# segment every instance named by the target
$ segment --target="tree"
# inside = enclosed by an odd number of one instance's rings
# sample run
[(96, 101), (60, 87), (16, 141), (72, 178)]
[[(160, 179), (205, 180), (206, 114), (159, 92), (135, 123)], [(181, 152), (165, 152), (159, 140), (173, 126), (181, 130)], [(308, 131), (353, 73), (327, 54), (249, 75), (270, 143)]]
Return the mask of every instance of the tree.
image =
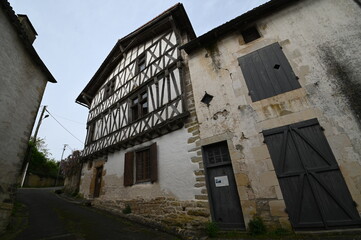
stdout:
[(29, 149), (31, 149), (31, 157), (30, 159), (28, 172), (41, 176), (48, 177), (57, 177), (57, 174), (59, 169), (59, 165), (55, 160), (50, 158), (51, 155), (46, 147), (46, 145), (44, 139), (42, 139), (38, 138), (34, 143), (34, 139), (31, 139), (29, 143)]
[(78, 194), (79, 190), (79, 186), (81, 173), (82, 165), (81, 156), (81, 152), (77, 150), (72, 152), (72, 154), (68, 156), (65, 160), (61, 162), (61, 170), (64, 176), (66, 177), (65, 182), (65, 191), (66, 193), (74, 196)]
[(81, 152), (77, 150), (74, 150), (71, 155), (68, 156), (65, 160), (61, 162), (61, 170), (64, 176), (69, 177), (73, 176), (79, 173), (81, 169)]

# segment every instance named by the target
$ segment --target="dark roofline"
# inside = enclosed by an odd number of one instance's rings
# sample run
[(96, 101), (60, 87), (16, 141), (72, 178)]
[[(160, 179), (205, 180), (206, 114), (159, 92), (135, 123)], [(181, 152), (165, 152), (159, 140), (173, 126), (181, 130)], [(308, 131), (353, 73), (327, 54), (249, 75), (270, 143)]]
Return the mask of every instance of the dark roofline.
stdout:
[(257, 20), (282, 9), (292, 3), (299, 1), (300, 0), (272, 0), (251, 10), (235, 18), (230, 21), (223, 24), (200, 36), (193, 40), (181, 46), (180, 49), (184, 49), (188, 54), (197, 49), (214, 41), (220, 37), (225, 35), (228, 33), (235, 31), (239, 31), (246, 27), (253, 22)]
[(57, 82), (39, 56), (29, 40), (26, 33), (21, 24), (18, 18), (7, 0), (0, 0), (0, 6), (4, 11), (9, 20), (18, 34), (18, 35), (27, 51), (30, 55), (33, 61), (40, 67), (42, 71), (47, 77), (49, 82), (55, 83)]
[(114, 55), (119, 51), (120, 47), (129, 42), (137, 36), (141, 34), (146, 32), (152, 27), (171, 16), (175, 15), (175, 13), (179, 11), (180, 16), (184, 22), (182, 26), (188, 33), (191, 39), (194, 39), (196, 36), (192, 26), (184, 8), (182, 3), (178, 3), (176, 4), (146, 23), (124, 37), (119, 39), (111, 51), (101, 65), (89, 82), (83, 90), (76, 99), (76, 103), (89, 107), (87, 102), (84, 98), (84, 96), (95, 97), (91, 95), (96, 91), (91, 91), (98, 88), (102, 85), (104, 80), (103, 75), (107, 73), (106, 71), (109, 66), (110, 65), (115, 62), (113, 57), (117, 57)]
[(35, 33), (36, 37), (38, 35), (36, 31), (29, 18), (26, 14), (17, 14), (18, 17), (22, 17), (26, 18), (29, 24), (29, 25), (34, 33)]

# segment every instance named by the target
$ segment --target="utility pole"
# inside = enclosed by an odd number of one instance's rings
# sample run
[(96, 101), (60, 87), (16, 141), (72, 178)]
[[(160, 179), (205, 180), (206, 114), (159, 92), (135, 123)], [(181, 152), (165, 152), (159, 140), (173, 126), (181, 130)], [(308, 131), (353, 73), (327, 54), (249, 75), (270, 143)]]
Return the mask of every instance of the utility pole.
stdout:
[[(47, 118), (50, 115), (45, 115), (43, 118), (43, 116), (46, 110), (46, 107), (48, 106), (43, 106), (43, 108), (37, 124), (37, 126), (33, 137), (34, 141), (34, 145), (36, 146), (36, 141), (38, 132), (43, 119)], [(32, 156), (32, 147), (30, 147), (29, 150), (29, 152), (26, 158), (26, 165), (23, 174), (21, 184), (20, 186), (23, 187), (23, 186), (26, 176), (29, 164), (30, 161)]]
[(58, 183), (58, 179), (60, 174), (60, 170), (61, 162), (63, 161), (63, 157), (66, 147), (67, 146), (69, 145), (65, 144), (64, 145), (62, 153), (60, 162), (58, 171), (56, 180), (55, 185), (56, 187)]

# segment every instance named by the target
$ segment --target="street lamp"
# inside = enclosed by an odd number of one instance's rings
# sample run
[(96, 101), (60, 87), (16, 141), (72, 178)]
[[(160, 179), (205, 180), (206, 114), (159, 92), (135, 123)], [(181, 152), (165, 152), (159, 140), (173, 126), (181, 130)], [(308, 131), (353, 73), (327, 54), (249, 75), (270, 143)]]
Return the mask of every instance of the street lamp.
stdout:
[[(40, 118), (39, 118), (35, 132), (33, 137), (34, 139), (34, 144), (36, 147), (36, 141), (38, 132), (43, 119), (44, 119), (50, 116), (49, 115), (45, 115), (44, 117), (44, 112), (46, 111), (46, 107), (48, 106), (43, 106), (43, 107)], [(32, 146), (30, 146), (28, 155), (26, 159), (26, 165), (24, 170), (20, 187), (22, 188), (26, 177), (29, 164), (30, 161), (32, 156)]]

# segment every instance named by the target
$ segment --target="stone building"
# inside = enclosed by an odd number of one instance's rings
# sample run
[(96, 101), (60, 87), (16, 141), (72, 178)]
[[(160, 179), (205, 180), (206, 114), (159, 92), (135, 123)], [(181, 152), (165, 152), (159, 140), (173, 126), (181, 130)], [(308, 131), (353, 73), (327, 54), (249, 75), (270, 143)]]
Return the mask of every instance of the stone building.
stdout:
[(55, 83), (56, 81), (38, 55), (32, 45), (33, 41), (35, 40), (36, 32), (30, 21), (26, 15), (16, 15), (9, 4), (6, 0), (0, 1), (0, 106), (0, 209), (0, 232), (6, 227), (11, 210), (13, 201), (12, 197), (15, 190), (16, 183), (21, 169), (34, 123), (47, 82), (51, 82)]
[(186, 56), (177, 48), (195, 38), (195, 34), (182, 4), (177, 4), (118, 41), (95, 74), (76, 100), (80, 104), (89, 108), (86, 143), (82, 155), (84, 161), (80, 186), (80, 194), (89, 199), (97, 206), (120, 211), (130, 209), (133, 215), (142, 220), (176, 229), (195, 228), (207, 221), (209, 216), (207, 198), (204, 194), (204, 181), (200, 164), (199, 132), (195, 113)]
[(224, 227), (243, 229), (254, 216), (260, 216), (269, 227), (291, 227), (296, 230), (329, 229), (360, 227), (361, 197), (361, 110), (360, 106), (361, 92), (361, 6), (360, 1), (314, 0), (272, 0), (200, 36), (181, 47), (188, 55), (188, 62), (193, 90), (196, 113), (198, 119), (203, 162), (199, 178), (205, 178), (202, 198), (209, 199), (212, 219)]

